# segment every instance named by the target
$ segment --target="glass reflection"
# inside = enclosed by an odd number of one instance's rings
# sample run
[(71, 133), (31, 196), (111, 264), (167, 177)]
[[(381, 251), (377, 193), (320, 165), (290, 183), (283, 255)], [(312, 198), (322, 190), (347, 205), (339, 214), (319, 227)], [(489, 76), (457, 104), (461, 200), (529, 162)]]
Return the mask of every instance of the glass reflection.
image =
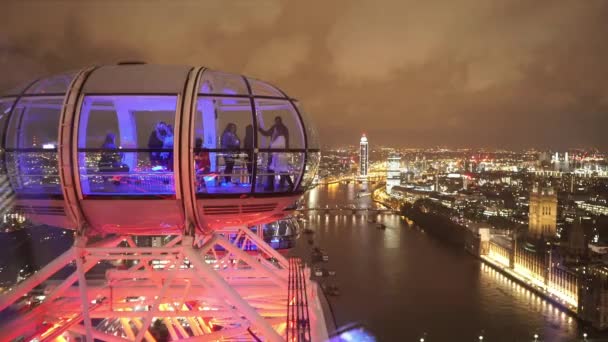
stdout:
[(265, 82), (253, 79), (248, 79), (248, 81), (252, 90), (253, 95), (258, 96), (283, 97), (283, 99), (285, 95), (281, 93), (278, 89), (271, 85)]
[(258, 153), (257, 158), (257, 171), (255, 192), (289, 192), (294, 190), (294, 186), (298, 181), (303, 169), (304, 153), (290, 152), (280, 152), (266, 152)]
[(300, 227), (298, 222), (292, 218), (287, 219), (263, 225), (263, 234), (264, 240), (276, 249), (282, 249), (293, 248), (295, 245), (300, 232)]
[[(301, 149), (305, 148), (303, 132), (301, 124), (297, 113), (292, 105), (289, 101), (284, 100), (256, 99), (255, 103), (257, 119), (259, 127), (258, 132), (258, 147), (272, 149)], [(281, 141), (280, 137), (283, 137)]]
[(294, 100), (294, 103), (298, 109), (300, 115), (306, 126), (305, 126), (307, 138), (307, 147), (310, 149), (319, 149), (320, 145), (317, 131), (311, 120), (309, 115), (303, 110), (302, 105), (298, 102)]
[(244, 81), (242, 76), (233, 74), (209, 70), (205, 70), (203, 73), (202, 78), (200, 82), (199, 93), (204, 94), (215, 94), (238, 95), (249, 95), (249, 92)]
[(9, 116), (14, 102), (14, 98), (0, 98), (0, 129), (1, 127), (0, 134), (0, 141), (3, 141), (5, 132), (4, 128), (7, 120)]
[(248, 154), (243, 152), (211, 152), (204, 150), (195, 150), (195, 182), (197, 189), (197, 193), (206, 193), (210, 194), (227, 193), (248, 193), (251, 189), (252, 166)]
[(7, 170), (10, 183), (12, 188), (16, 193), (37, 195), (46, 194), (50, 194), (57, 195), (62, 194), (58, 172), (58, 166), (57, 153), (55, 150), (45, 151), (21, 151), (7, 152), (6, 156)]
[(63, 101), (63, 97), (25, 97), (18, 101), (9, 122), (9, 129), (7, 135), (7, 142), (6, 165), (9, 178), (15, 192), (40, 195), (47, 194), (61, 195), (61, 191), (58, 173), (58, 163), (56, 150), (59, 119)]
[[(251, 230), (259, 236), (263, 238), (265, 242), (269, 244), (273, 248), (278, 250), (294, 248), (301, 230), (299, 223), (294, 218), (290, 217), (267, 224), (249, 227)], [(257, 245), (253, 243), (244, 235), (240, 235), (234, 234), (229, 234), (228, 239), (234, 244), (238, 235), (240, 239), (236, 242), (236, 246), (246, 251), (257, 250)], [(224, 250), (220, 247), (216, 247), (216, 250)]]
[(308, 188), (313, 182), (316, 174), (317, 174), (321, 156), (320, 152), (308, 152), (307, 156), (306, 167), (304, 173), (302, 182), (300, 187), (304, 189)]
[[(169, 171), (155, 170), (151, 167), (150, 160), (147, 153), (137, 152), (122, 152), (118, 149), (114, 150), (109, 149), (101, 152), (79, 152), (81, 183), (83, 194), (88, 195), (170, 195), (174, 193), (174, 179), (173, 172)], [(135, 159), (136, 166), (132, 169), (123, 162), (128, 159)]]
[(194, 122), (194, 152), (195, 182), (198, 193), (207, 193), (211, 194), (228, 193), (234, 194), (250, 192), (253, 170), (254, 138), (253, 118), (250, 101), (246, 99), (211, 97), (206, 97), (198, 99)]
[(57, 75), (39, 80), (26, 90), (26, 94), (62, 94), (66, 93), (72, 81), (76, 75), (76, 72), (73, 72), (64, 74)]
[(84, 195), (171, 195), (175, 193), (173, 170), (174, 125), (177, 96), (86, 96), (83, 102), (79, 125), (78, 145), (79, 149), (79, 164), (81, 187)]

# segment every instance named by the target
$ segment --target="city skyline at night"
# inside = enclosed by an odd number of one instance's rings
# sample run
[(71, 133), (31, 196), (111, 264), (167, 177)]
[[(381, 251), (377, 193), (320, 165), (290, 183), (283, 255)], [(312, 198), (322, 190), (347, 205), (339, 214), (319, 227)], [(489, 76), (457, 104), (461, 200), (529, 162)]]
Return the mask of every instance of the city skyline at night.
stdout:
[(5, 1), (0, 22), (0, 341), (80, 342), (107, 341), (159, 342), (172, 341), (370, 342), (383, 341), (608, 341), (608, 70), (608, 1), (596, 0), (545, 2), (532, 1), (466, 0), (455, 2), (405, 0), (288, 2), (277, 0), (243, 1), (86, 1)]

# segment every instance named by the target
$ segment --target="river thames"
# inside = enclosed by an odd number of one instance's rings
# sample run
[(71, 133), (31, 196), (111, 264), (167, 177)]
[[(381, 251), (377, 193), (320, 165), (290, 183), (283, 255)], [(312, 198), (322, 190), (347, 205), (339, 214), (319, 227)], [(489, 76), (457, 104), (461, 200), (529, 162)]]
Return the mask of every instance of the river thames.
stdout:
[[(442, 242), (415, 227), (410, 227), (400, 216), (391, 214), (377, 215), (312, 212), (304, 215), (306, 227), (314, 230), (314, 244), (326, 251), (330, 261), (322, 266), (336, 271), (336, 275), (320, 281), (339, 286), (340, 296), (329, 298), (338, 328), (350, 324), (362, 324), (381, 341), (417, 341), (424, 336), (426, 341), (479, 341), (479, 336), (484, 335), (484, 341), (533, 341), (536, 333), (541, 341), (563, 341), (582, 340), (583, 329), (593, 336), (594, 332), (581, 326), (575, 318), (498, 273), (461, 249)], [(361, 185), (351, 183), (320, 186), (308, 192), (303, 202), (310, 208), (354, 204), (360, 207), (376, 207), (369, 195), (360, 191)], [(303, 235), (292, 253), (310, 261), (310, 248), (307, 235)], [(369, 223), (375, 218), (386, 225), (386, 230), (377, 229), (375, 223)]]

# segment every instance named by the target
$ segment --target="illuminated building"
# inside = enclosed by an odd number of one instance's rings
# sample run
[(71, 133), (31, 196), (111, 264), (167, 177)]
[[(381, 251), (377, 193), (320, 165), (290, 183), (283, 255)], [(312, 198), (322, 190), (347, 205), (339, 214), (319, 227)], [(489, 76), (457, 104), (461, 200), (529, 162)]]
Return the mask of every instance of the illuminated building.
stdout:
[(557, 228), (557, 193), (551, 188), (544, 188), (536, 184), (530, 194), (529, 207), (529, 228), (528, 232), (531, 237), (536, 238), (546, 237), (547, 238), (552, 238), (556, 236)]
[(562, 300), (572, 308), (576, 308), (579, 299), (578, 294), (579, 274), (553, 260), (553, 251), (551, 246), (541, 241), (528, 241), (500, 236), (492, 236), (489, 245), (489, 253), (485, 260), (506, 270), (513, 276), (530, 284), (537, 288), (542, 288), (545, 292)]
[(559, 152), (555, 152), (551, 159), (551, 163), (553, 164), (554, 168), (555, 171), (568, 172), (570, 171), (570, 160), (568, 152), (564, 152), (563, 157), (560, 156)]
[(581, 280), (579, 286), (579, 296), (578, 311), (579, 317), (586, 321), (591, 323), (595, 328), (602, 329), (608, 328), (608, 268), (605, 266), (595, 266), (587, 267), (581, 276)]
[(399, 186), (401, 183), (401, 176), (400, 171), (401, 157), (395, 153), (391, 153), (388, 158), (387, 163), (387, 170), (386, 191), (389, 195), (393, 186)]
[(359, 161), (359, 176), (362, 178), (367, 178), (368, 174), (369, 161), (368, 156), (368, 140), (365, 134), (363, 134), (360, 140)]
[(605, 202), (597, 201), (580, 201), (576, 203), (578, 207), (586, 211), (595, 215), (608, 215), (608, 204), (604, 201)]

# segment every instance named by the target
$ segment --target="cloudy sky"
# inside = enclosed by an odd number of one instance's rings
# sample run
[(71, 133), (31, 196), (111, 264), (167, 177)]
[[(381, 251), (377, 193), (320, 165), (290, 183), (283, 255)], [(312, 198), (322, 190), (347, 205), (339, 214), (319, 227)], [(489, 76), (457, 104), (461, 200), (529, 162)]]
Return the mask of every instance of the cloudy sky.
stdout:
[(367, 132), (371, 142), (401, 146), (542, 147), (598, 147), (608, 150), (608, 0), (506, 1), (478, 0), (440, 1), (429, 0), (310, 1), (56, 1), (3, 1), (0, 25), (0, 89), (6, 89), (33, 77), (93, 64), (114, 63), (121, 60), (143, 60), (149, 63), (205, 65), (217, 69), (245, 74), (269, 81), (302, 101), (307, 111), (314, 118), (323, 142), (328, 145), (356, 142), (361, 132)]

